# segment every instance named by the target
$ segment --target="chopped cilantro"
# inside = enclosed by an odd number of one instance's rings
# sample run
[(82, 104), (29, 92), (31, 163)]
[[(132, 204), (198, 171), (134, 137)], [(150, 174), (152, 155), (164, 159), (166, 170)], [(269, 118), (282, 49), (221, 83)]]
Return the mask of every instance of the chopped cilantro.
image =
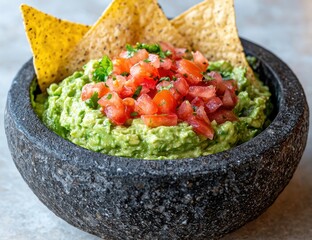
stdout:
[(132, 117), (134, 117), (138, 116), (138, 112), (133, 112), (129, 115)]
[(99, 62), (99, 64), (97, 68), (95, 70), (93, 74), (94, 80), (97, 82), (105, 82), (110, 74), (112, 73), (113, 68), (113, 64), (109, 57), (105, 55)]
[(109, 99), (113, 98), (112, 97), (112, 94), (110, 94), (112, 93), (108, 94), (106, 98)]
[(148, 59), (144, 59), (146, 60), (142, 60), (147, 63), (152, 62)]
[(99, 106), (98, 102), (99, 98), (98, 96), (98, 92), (94, 92), (91, 97), (91, 98), (85, 101), (86, 105), (91, 108), (93, 109), (97, 109)]
[(138, 86), (132, 97), (132, 98), (137, 99), (142, 89), (142, 88), (141, 84), (140, 86)]
[(126, 77), (130, 75), (130, 73), (128, 72), (124, 72), (120, 74), (123, 76), (127, 76)]
[(129, 58), (133, 56), (138, 50), (143, 49), (147, 50), (150, 53), (156, 54), (160, 56), (160, 58), (165, 58), (173, 54), (169, 51), (170, 50), (164, 51), (162, 50), (159, 44), (152, 44), (138, 43), (134, 46), (129, 45), (126, 45), (126, 49), (128, 53), (128, 56)]

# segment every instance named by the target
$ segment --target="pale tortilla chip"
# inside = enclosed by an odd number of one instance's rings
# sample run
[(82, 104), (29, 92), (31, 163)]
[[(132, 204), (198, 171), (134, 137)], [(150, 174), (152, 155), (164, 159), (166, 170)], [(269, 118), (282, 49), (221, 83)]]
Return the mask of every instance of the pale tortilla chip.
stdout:
[(196, 5), (172, 20), (171, 22), (178, 30), (188, 41), (192, 49), (201, 51), (208, 59), (210, 61), (224, 60), (229, 62), (234, 66), (241, 66), (247, 68), (247, 75), (252, 81), (254, 78), (254, 74), (247, 61), (237, 32), (234, 5), (233, 0), (206, 0)]
[(79, 69), (91, 59), (98, 59), (105, 55), (112, 57), (120, 53), (126, 44), (136, 44), (137, 42), (154, 43), (161, 41), (169, 42), (177, 47), (187, 47), (187, 42), (171, 24), (160, 8), (155, 0), (114, 0), (95, 24), (67, 56), (63, 66), (58, 70), (58, 81)]
[(50, 84), (56, 81), (57, 73), (60, 64), (62, 64), (62, 60), (68, 53), (81, 39), (85, 33), (89, 30), (88, 26), (83, 25), (59, 19), (44, 13), (32, 7), (25, 5), (21, 5), (22, 14), (24, 21), (24, 25), (28, 40), (31, 46), (35, 70), (37, 77), (39, 86), (42, 91), (45, 91)]

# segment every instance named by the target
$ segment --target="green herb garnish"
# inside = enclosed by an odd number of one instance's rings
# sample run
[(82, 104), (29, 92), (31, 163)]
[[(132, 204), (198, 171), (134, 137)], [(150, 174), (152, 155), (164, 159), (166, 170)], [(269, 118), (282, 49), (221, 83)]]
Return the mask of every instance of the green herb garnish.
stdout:
[(138, 116), (138, 112), (133, 112), (129, 114), (131, 115), (129, 116), (134, 117)]
[(99, 106), (98, 102), (99, 98), (98, 96), (98, 92), (94, 92), (91, 97), (91, 98), (85, 101), (86, 105), (91, 108), (93, 109), (97, 109)]
[(105, 82), (110, 74), (112, 73), (113, 69), (113, 64), (109, 57), (105, 55), (99, 62), (99, 65), (95, 70), (93, 74), (93, 75), (95, 82)]
[(142, 89), (142, 88), (141, 84), (140, 86), (138, 86), (132, 97), (132, 98), (137, 99)]
[(124, 72), (122, 73), (121, 74), (121, 75), (126, 77), (130, 75), (130, 73), (128, 72)]
[(170, 50), (164, 51), (162, 50), (159, 44), (152, 44), (138, 43), (134, 46), (128, 45), (126, 45), (126, 49), (128, 53), (128, 58), (132, 57), (138, 50), (143, 49), (147, 50), (147, 52), (159, 55), (161, 59), (162, 58), (165, 58), (173, 54), (169, 51)]
[(112, 98), (112, 94), (108, 94), (106, 98), (110, 100)]

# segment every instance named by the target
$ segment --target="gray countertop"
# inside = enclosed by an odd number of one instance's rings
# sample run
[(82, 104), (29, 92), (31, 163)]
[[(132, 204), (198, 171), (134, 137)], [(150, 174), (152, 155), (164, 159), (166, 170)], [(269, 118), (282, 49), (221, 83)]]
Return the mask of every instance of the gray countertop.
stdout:
[[(82, 239), (89, 240), (98, 238), (78, 230), (57, 217), (44, 206), (30, 190), (19, 174), (12, 161), (6, 140), (3, 124), (3, 118), (6, 96), (14, 76), (23, 63), (32, 56), (25, 36), (19, 11), (20, 0), (11, 1), (0, 0), (0, 47), (0, 73), (1, 78), (0, 99), (0, 204), (0, 240), (35, 240), (40, 239), (55, 240)], [(312, 81), (311, 77), (312, 69), (312, 0), (236, 0), (237, 20), (240, 35), (267, 48), (279, 56), (291, 67), (302, 83), (310, 106), (312, 102)], [(305, 153), (295, 174), (290, 183), (272, 206), (257, 219), (249, 223), (237, 231), (227, 235), (222, 239), (312, 239), (312, 156), (311, 131)], [(71, 0), (63, 1), (59, 0), (49, 1), (25, 0), (24, 2), (61, 18), (88, 24), (92, 24), (101, 13), (109, 1), (105, 0), (79, 1)], [(180, 1), (178, 5), (174, 0), (159, 1), (168, 16), (173, 17), (198, 1)]]

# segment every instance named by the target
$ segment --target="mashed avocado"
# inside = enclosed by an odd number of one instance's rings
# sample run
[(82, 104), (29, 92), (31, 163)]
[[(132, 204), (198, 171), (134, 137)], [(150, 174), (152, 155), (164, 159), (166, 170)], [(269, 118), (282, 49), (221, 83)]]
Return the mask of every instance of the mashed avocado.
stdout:
[(180, 123), (176, 126), (150, 128), (145, 125), (140, 118), (134, 120), (127, 126), (114, 126), (100, 110), (91, 108), (81, 100), (81, 91), (83, 86), (91, 81), (89, 77), (94, 61), (92, 61), (85, 66), (84, 71), (75, 73), (58, 84), (52, 84), (48, 89), (46, 94), (40, 94), (34, 97), (33, 104), (34, 110), (46, 125), (60, 136), (82, 147), (95, 151), (111, 155), (148, 159), (175, 159), (201, 156), (220, 152), (247, 141), (262, 131), (267, 124), (271, 106), (269, 99), (270, 95), (268, 88), (259, 81), (256, 86), (251, 84), (245, 76), (246, 70), (242, 68), (234, 68), (229, 64), (222, 61), (210, 63), (209, 70), (219, 72), (227, 78), (236, 80), (238, 84), (238, 102), (233, 112), (238, 116), (239, 121), (227, 122), (218, 125), (215, 121), (211, 122), (215, 131), (214, 140), (208, 140), (194, 132), (191, 126), (186, 123)]

